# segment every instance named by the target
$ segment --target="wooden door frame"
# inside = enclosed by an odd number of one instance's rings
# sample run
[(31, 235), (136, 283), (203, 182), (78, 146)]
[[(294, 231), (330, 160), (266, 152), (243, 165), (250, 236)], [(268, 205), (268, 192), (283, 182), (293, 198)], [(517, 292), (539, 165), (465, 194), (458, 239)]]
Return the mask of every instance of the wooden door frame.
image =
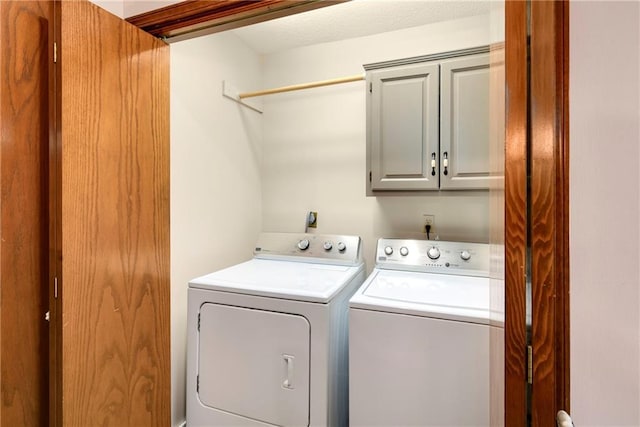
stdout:
[(188, 0), (127, 18), (128, 22), (157, 37), (177, 41), (224, 31), (333, 5), (350, 0), (264, 0), (254, 1), (220, 0), (215, 1), (205, 0)]
[(570, 411), (569, 372), (569, 150), (568, 84), (569, 80), (569, 1), (531, 1), (530, 134), (530, 226), (532, 310), (533, 384), (531, 391), (531, 421), (534, 426), (548, 426), (555, 422), (555, 416), (559, 409)]
[[(569, 35), (569, 0), (551, 1), (539, 0), (517, 1), (505, 0), (506, 114), (505, 179), (505, 426), (554, 425), (557, 409), (569, 410), (569, 131), (568, 103)], [(133, 24), (152, 21), (157, 34), (171, 35), (166, 30), (177, 31), (172, 9), (186, 16), (197, 14), (198, 1), (186, 1), (127, 20)], [(533, 385), (527, 385), (527, 347), (530, 343), (533, 351)], [(531, 329), (527, 329), (527, 276), (529, 276), (533, 310)], [(293, 9), (281, 13), (278, 17), (295, 14), (298, 10)], [(531, 420), (527, 412), (527, 399), (531, 401)], [(181, 32), (180, 39), (191, 37)], [(275, 18), (264, 16), (260, 22)]]

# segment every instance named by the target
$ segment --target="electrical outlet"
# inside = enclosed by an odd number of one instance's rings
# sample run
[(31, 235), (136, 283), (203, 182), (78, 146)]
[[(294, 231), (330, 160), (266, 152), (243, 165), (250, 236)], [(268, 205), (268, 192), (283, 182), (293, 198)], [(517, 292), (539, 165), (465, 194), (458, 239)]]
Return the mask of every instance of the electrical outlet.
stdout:
[(426, 228), (427, 224), (431, 226), (431, 229), (433, 229), (435, 225), (435, 215), (423, 214), (423, 218), (424, 218), (423, 224)]
[(430, 225), (433, 227), (435, 223), (435, 217), (432, 215), (425, 215), (425, 225)]
[(307, 227), (310, 228), (317, 228), (318, 214), (318, 212), (312, 211), (311, 210), (308, 214), (307, 219)]

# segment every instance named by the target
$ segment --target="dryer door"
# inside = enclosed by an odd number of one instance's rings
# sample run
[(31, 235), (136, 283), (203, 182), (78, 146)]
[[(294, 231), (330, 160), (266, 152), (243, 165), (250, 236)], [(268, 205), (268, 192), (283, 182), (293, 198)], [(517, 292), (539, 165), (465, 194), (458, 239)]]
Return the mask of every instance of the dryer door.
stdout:
[(199, 398), (204, 405), (250, 419), (281, 426), (307, 426), (309, 422), (309, 397), (310, 325), (303, 316), (209, 303), (201, 305), (200, 315), (198, 372), (199, 378)]

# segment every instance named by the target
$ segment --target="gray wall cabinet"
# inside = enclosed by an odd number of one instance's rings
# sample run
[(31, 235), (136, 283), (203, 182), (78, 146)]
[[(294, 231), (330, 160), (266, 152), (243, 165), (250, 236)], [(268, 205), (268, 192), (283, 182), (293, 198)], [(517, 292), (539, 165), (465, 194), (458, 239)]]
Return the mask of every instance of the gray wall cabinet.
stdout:
[(367, 195), (378, 195), (393, 191), (450, 190), (473, 190), (489, 188), (489, 56), (487, 47), (445, 53), (365, 65), (367, 77)]

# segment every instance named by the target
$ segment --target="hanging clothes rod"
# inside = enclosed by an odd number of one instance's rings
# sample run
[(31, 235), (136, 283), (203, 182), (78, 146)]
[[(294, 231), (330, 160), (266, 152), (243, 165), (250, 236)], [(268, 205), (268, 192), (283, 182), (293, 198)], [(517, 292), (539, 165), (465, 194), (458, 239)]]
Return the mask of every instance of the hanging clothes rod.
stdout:
[(243, 93), (239, 94), (239, 98), (241, 99), (266, 95), (313, 88), (331, 85), (340, 84), (358, 81), (365, 80), (365, 74), (357, 75), (313, 82), (293, 85), (270, 89), (260, 91)]

